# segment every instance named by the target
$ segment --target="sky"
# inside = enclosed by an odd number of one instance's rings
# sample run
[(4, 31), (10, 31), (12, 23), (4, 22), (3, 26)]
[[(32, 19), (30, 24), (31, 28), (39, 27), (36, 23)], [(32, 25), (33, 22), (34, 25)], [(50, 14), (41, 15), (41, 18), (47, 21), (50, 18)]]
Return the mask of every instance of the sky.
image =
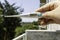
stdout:
[[(40, 4), (39, 0), (6, 0), (11, 4), (16, 3), (15, 7), (16, 6), (24, 8), (24, 13), (30, 12), (34, 12), (38, 7), (39, 9), (39, 2)], [(4, 2), (4, 0), (0, 0), (2, 2)]]

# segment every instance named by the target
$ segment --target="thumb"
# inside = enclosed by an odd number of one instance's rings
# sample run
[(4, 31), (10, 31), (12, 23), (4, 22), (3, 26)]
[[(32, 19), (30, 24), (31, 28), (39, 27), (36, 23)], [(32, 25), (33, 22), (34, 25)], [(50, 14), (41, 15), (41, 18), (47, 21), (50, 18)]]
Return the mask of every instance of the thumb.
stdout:
[[(44, 20), (40, 20), (46, 24), (55, 23), (55, 21), (53, 17), (54, 17), (53, 14), (53, 12), (49, 11), (51, 12), (45, 12), (44, 15), (43, 13), (41, 18), (44, 18)], [(41, 22), (40, 23), (41, 25)]]

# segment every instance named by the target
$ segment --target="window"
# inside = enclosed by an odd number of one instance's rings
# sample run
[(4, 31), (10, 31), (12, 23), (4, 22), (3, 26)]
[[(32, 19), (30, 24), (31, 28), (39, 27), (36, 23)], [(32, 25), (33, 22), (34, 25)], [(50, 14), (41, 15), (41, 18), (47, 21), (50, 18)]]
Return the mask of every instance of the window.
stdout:
[(46, 3), (46, 0), (40, 0), (40, 3)]
[(40, 7), (44, 5), (49, 2), (51, 1), (49, 0), (40, 0)]

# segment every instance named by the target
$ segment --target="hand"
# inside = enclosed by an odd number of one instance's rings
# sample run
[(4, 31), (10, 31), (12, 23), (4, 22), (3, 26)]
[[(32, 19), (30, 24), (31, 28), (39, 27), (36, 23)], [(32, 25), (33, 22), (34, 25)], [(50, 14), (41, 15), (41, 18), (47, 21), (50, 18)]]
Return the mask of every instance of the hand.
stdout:
[[(36, 12), (43, 12), (42, 17), (43, 18), (47, 19), (45, 20), (52, 19), (54, 23), (60, 24), (60, 1), (54, 1), (56, 2), (52, 2), (48, 3), (45, 5), (37, 9)], [(47, 22), (48, 22), (48, 21), (47, 20)]]

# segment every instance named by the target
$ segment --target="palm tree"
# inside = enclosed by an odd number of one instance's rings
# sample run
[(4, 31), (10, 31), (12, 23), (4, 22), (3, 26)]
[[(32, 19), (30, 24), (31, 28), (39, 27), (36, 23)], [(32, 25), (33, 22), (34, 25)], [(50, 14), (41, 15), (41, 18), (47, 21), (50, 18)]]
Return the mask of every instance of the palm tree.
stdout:
[(18, 15), (19, 14), (17, 10), (18, 9), (20, 8), (18, 7), (14, 7), (15, 3), (14, 2), (11, 6), (8, 1), (4, 0), (5, 2), (6, 3), (2, 3), (0, 2), (1, 5), (0, 6), (3, 10), (3, 17), (4, 21), (3, 20), (3, 25), (5, 29), (5, 33), (4, 40), (12, 40), (14, 38), (15, 34), (15, 30), (17, 26), (21, 26), (21, 22), (20, 24), (21, 21), (21, 18), (19, 17), (11, 17), (7, 18), (9, 17), (4, 17), (6, 15)]
[(2, 13), (2, 10), (0, 6), (0, 40), (5, 40), (3, 39), (4, 35), (5, 31), (4, 32), (3, 25), (3, 17), (1, 17)]

